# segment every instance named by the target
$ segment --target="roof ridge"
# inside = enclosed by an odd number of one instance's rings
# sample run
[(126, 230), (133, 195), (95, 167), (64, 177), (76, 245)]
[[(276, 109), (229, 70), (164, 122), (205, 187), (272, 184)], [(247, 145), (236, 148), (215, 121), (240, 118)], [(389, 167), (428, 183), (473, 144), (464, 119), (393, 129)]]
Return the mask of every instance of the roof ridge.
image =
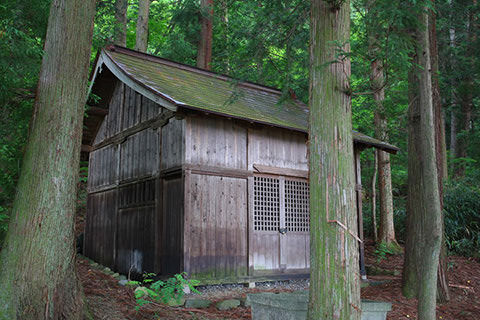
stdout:
[[(103, 49), (110, 51), (115, 51), (137, 57), (145, 58), (150, 61), (160, 63), (181, 69), (181, 70), (192, 71), (197, 73), (216, 78), (221, 80), (228, 81), (232, 80), (235, 81), (239, 81), (238, 84), (244, 87), (260, 90), (280, 95), (282, 95), (282, 91), (277, 88), (259, 84), (253, 82), (242, 80), (237, 79), (230, 76), (213, 71), (203, 69), (157, 56), (117, 45), (109, 45)], [(301, 102), (297, 98), (297, 102)]]

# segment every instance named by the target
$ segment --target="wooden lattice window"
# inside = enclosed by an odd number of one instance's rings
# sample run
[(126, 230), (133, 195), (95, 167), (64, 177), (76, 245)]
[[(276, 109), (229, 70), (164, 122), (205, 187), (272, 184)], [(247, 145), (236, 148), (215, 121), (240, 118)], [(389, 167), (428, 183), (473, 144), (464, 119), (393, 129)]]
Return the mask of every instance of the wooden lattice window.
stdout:
[(279, 179), (268, 177), (255, 176), (254, 179), (254, 209), (253, 226), (255, 231), (278, 231), (280, 223), (280, 183)]
[(309, 187), (308, 182), (296, 180), (285, 180), (285, 225), (288, 231), (295, 232), (309, 232)]

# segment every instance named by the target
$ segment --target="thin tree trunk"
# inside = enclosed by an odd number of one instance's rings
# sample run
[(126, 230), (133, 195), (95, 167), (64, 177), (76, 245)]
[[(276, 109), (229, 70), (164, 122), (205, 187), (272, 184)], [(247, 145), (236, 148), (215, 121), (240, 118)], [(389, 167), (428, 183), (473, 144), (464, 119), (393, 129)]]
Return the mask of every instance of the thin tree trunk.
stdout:
[(114, 44), (121, 46), (126, 46), (127, 20), (127, 14), (128, 0), (115, 0), (115, 16), (114, 39)]
[(421, 147), (420, 156), (422, 160), (419, 164), (421, 168), (424, 182), (423, 190), (425, 202), (419, 204), (423, 209), (419, 218), (422, 227), (421, 244), (422, 253), (420, 263), (418, 302), (418, 314), (419, 320), (436, 320), (437, 277), (442, 235), (441, 214), (441, 205), (439, 194), (435, 147), (435, 131), (433, 113), (432, 87), (429, 32), (429, 17), (426, 9), (421, 15), (421, 23), (427, 27), (419, 27), (417, 31), (418, 43), (417, 55), (421, 69), (419, 80), (420, 124), (421, 129), (419, 138)]
[[(451, 95), (451, 108), (450, 113), (451, 117), (450, 126), (450, 159), (453, 160), (457, 157), (457, 127), (458, 129), (457, 120), (456, 110), (457, 104), (457, 100), (455, 90), (455, 82), (452, 77), (450, 85)], [(449, 44), (452, 52), (455, 46), (456, 36), (456, 32), (453, 21), (452, 16), (450, 16), (450, 21), (451, 25), (449, 31)], [(455, 56), (453, 53), (450, 56), (450, 60), (452, 65), (451, 70), (454, 70), (455, 66)], [(451, 172), (455, 172), (455, 166), (454, 161), (452, 161), (450, 166)], [(452, 0), (449, 0), (449, 4), (453, 13)]]
[[(436, 312), (436, 299), (438, 266), (441, 243), (441, 216), (435, 148), (435, 132), (433, 114), (432, 87), (429, 34), (428, 29), (429, 24), (428, 11), (425, 7), (420, 16), (420, 24), (417, 30), (417, 56), (419, 68), (418, 95), (418, 103), (411, 104), (413, 108), (409, 115), (409, 119), (412, 123), (409, 133), (409, 141), (415, 145), (409, 148), (409, 181), (407, 232), (407, 241), (404, 270), (404, 276), (409, 277), (404, 279), (404, 293), (409, 289), (411, 293), (418, 295), (418, 320), (434, 320)], [(410, 180), (412, 174), (419, 176)], [(418, 282), (414, 285), (411, 284), (412, 279)], [(417, 167), (414, 172), (410, 171), (413, 167)], [(406, 289), (406, 284), (413, 285)], [(418, 195), (410, 194), (417, 191)], [(417, 183), (411, 187), (410, 183)], [(411, 201), (416, 198), (416, 202)]]
[(137, 20), (136, 31), (136, 42), (135, 49), (142, 52), (146, 52), (148, 43), (148, 38), (149, 30), (148, 32), (149, 15), (151, 0), (139, 0), (138, 16)]
[(208, 70), (211, 70), (212, 49), (213, 29), (213, 0), (201, 0), (201, 14), (200, 18), (201, 28), (201, 32), (198, 46), (197, 57), (197, 67)]
[(22, 171), (12, 212), (12, 217), (4, 247), (1, 253), (0, 278), (0, 319), (83, 319), (83, 302), (81, 286), (75, 274), (74, 222), (83, 114), (86, 97), (86, 88), (92, 37), (95, 0), (57, 0), (52, 2), (51, 6), (43, 57), (29, 139), (25, 152)]
[(376, 182), (377, 178), (378, 162), (378, 158), (377, 149), (375, 149), (374, 152), (374, 166), (373, 170), (374, 170), (372, 177), (371, 184), (371, 200), (372, 222), (372, 226), (373, 230), (374, 242), (377, 243), (378, 239), (377, 225), (376, 218)]
[(334, 4), (330, 1), (313, 0), (311, 4), (310, 81), (310, 133), (309, 137), (311, 234), (310, 240), (311, 260), (310, 276), (311, 281), (309, 302), (308, 319), (333, 319), (356, 320), (360, 319), (359, 253), (358, 238), (358, 224), (355, 205), (353, 145), (351, 135), (351, 97), (347, 94), (351, 69), (348, 57), (338, 56), (339, 49), (336, 44), (341, 43), (343, 52), (349, 52), (350, 14), (350, 0)]
[[(379, 191), (380, 214), (379, 237), (379, 242), (394, 246), (398, 249), (398, 244), (395, 237), (393, 214), (393, 203), (391, 177), (390, 156), (387, 152), (378, 150), (378, 169)], [(375, 116), (375, 125), (376, 137), (383, 141), (388, 141), (386, 112), (383, 104), (385, 95), (384, 90), (384, 80), (382, 63), (378, 59), (374, 59), (371, 64), (371, 88), (374, 93), (373, 97), (376, 103)]]
[[(221, 3), (221, 18), (223, 30), (223, 39), (225, 47), (225, 52), (228, 52), (227, 53), (224, 59), (225, 59), (224, 66), (224, 73), (229, 74), (231, 70), (230, 69), (230, 53), (229, 36), (228, 38), (229, 33), (228, 2), (228, 0), (222, 0)], [(257, 82), (261, 84), (263, 82)]]
[(418, 155), (421, 149), (417, 136), (420, 131), (420, 116), (418, 94), (418, 74), (419, 72), (417, 55), (412, 57), (412, 65), (408, 73), (408, 99), (409, 103), (408, 114), (408, 172), (406, 216), (406, 238), (403, 270), (402, 279), (402, 292), (405, 297), (410, 298), (417, 297), (418, 287), (418, 266), (417, 262), (420, 255), (419, 250), (420, 234), (421, 230), (417, 218), (420, 214), (420, 208), (419, 204), (424, 202), (422, 190), (423, 186), (423, 178), (418, 162)]
[[(434, 120), (435, 136), (436, 163), (438, 175), (438, 183), (440, 206), (440, 210), (443, 211), (443, 185), (446, 178), (445, 172), (446, 164), (444, 160), (446, 158), (445, 137), (445, 130), (442, 114), (442, 104), (440, 94), (438, 73), (439, 69), (438, 64), (438, 53), (436, 31), (436, 15), (434, 11), (430, 9), (429, 16), (429, 31), (430, 49), (432, 72), (432, 96)], [(443, 215), (440, 215), (442, 228), (442, 248), (440, 258), (438, 273), (438, 290), (437, 295), (439, 303), (450, 301), (447, 273), (447, 263), (446, 246), (444, 234), (444, 230)], [(432, 5), (434, 5), (434, 0), (432, 0)]]
[[(467, 158), (468, 135), (471, 130), (471, 126), (473, 107), (473, 101), (474, 81), (471, 73), (467, 73), (464, 83), (464, 94), (460, 101), (461, 105), (461, 116), (460, 118), (461, 122), (462, 138), (457, 140), (457, 150), (456, 154), (457, 158)], [(476, 19), (476, 15), (474, 9), (478, 1), (472, 0), (472, 6), (469, 13), (468, 32), (467, 38), (468, 54), (468, 58), (471, 60), (470, 71), (475, 69), (474, 61), (477, 55), (477, 51), (475, 46), (476, 42), (476, 34), (477, 30)], [(465, 163), (460, 163), (456, 165), (455, 176), (462, 177), (465, 175)]]

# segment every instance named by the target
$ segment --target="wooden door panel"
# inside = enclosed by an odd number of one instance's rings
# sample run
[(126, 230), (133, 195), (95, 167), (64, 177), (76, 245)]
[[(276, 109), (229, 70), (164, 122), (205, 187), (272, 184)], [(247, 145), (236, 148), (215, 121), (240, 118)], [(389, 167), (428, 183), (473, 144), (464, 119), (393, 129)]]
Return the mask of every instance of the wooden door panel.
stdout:
[(279, 243), (279, 238), (278, 233), (270, 232), (272, 233), (263, 233), (257, 232), (252, 235), (253, 239), (253, 253), (254, 271), (280, 270), (279, 251), (280, 246)]
[(282, 261), (282, 264), (285, 264), (287, 269), (307, 269), (306, 258), (307, 253), (306, 240), (307, 234), (296, 234), (288, 233), (282, 237), (286, 237), (286, 245), (283, 247), (281, 247), (282, 253), (282, 257), (285, 257), (285, 261)]

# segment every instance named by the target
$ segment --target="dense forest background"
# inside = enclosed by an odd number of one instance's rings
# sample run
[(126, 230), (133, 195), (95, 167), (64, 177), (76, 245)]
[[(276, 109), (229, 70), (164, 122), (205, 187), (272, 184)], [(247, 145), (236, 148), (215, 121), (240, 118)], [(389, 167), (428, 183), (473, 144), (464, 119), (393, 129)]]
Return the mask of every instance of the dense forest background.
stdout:
[[(480, 11), (476, 0), (442, 0), (436, 2), (436, 34), (438, 45), (438, 78), (445, 130), (448, 165), (448, 177), (444, 191), (444, 213), (447, 247), (452, 252), (465, 255), (478, 255), (480, 251), (480, 177), (479, 84), (478, 75), (480, 71), (478, 18)], [(384, 71), (384, 115), (386, 119), (388, 141), (402, 149), (397, 155), (391, 157), (395, 228), (398, 241), (405, 238), (405, 227), (407, 183), (408, 71), (412, 65), (413, 48), (411, 30), (416, 22), (416, 15), (406, 1), (368, 0), (353, 0), (352, 5), (351, 24), (352, 30), (350, 42), (352, 67), (351, 88), (354, 130), (376, 137), (374, 116), (376, 105), (371, 87), (371, 63), (375, 60), (381, 61)], [(284, 92), (285, 99), (295, 97), (308, 104), (309, 58), (309, 2), (299, 0), (255, 1), (214, 0), (213, 23), (212, 70), (237, 78), (279, 88)], [(0, 242), (7, 230), (10, 207), (13, 201), (31, 116), (42, 55), (50, 4), (49, 0), (34, 0), (30, 1), (4, 0), (0, 8)], [(156, 0), (151, 2), (149, 24), (148, 53), (191, 65), (196, 65), (197, 49), (201, 34), (201, 17), (206, 14), (197, 0)], [(116, 26), (114, 0), (104, 0), (97, 3), (91, 62), (102, 47), (113, 42)], [(372, 194), (371, 183), (374, 172), (374, 155), (372, 149), (362, 153), (364, 192), (364, 224), (368, 237), (373, 235), (370, 198)], [(126, 42), (129, 49), (135, 46), (138, 0), (128, 0)]]

